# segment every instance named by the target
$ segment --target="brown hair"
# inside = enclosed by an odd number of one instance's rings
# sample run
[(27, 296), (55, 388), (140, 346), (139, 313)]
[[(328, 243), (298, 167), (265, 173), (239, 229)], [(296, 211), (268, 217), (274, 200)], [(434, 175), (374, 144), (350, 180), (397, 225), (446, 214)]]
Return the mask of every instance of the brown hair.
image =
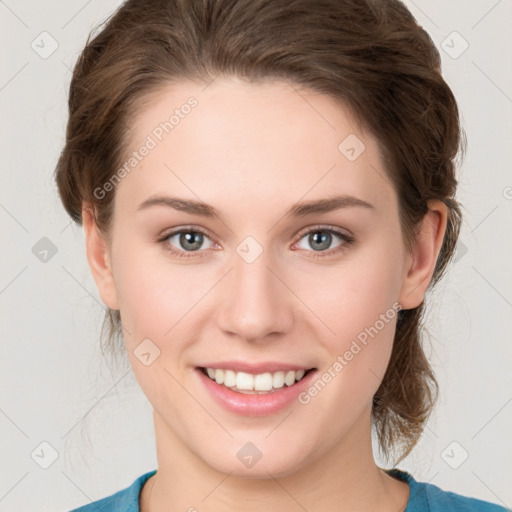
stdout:
[[(83, 202), (92, 204), (99, 229), (107, 233), (112, 212), (113, 192), (99, 200), (92, 192), (107, 182), (121, 164), (127, 138), (129, 118), (136, 112), (136, 102), (169, 83), (187, 79), (207, 83), (219, 75), (236, 76), (250, 81), (285, 80), (335, 98), (349, 108), (357, 121), (379, 140), (388, 176), (398, 194), (401, 228), (406, 247), (410, 248), (420, 222), (428, 210), (427, 200), (439, 199), (449, 208), (447, 229), (430, 287), (440, 279), (454, 253), (461, 223), (461, 209), (456, 199), (455, 159), (465, 146), (465, 137), (460, 125), (456, 100), (441, 74), (440, 55), (431, 39), (399, 0), (128, 0), (105, 23), (98, 34), (89, 39), (74, 69), (69, 95), (69, 115), (66, 143), (57, 165), (56, 178), (61, 199), (68, 213), (80, 225)], [(421, 327), (424, 303), (417, 308), (399, 311), (391, 360), (381, 384), (373, 399), (372, 418), (381, 451), (388, 459), (394, 453), (396, 462), (402, 460), (416, 444), (437, 398), (438, 386), (421, 344)], [(119, 311), (108, 310), (105, 320), (109, 323), (109, 344), (121, 334)]]

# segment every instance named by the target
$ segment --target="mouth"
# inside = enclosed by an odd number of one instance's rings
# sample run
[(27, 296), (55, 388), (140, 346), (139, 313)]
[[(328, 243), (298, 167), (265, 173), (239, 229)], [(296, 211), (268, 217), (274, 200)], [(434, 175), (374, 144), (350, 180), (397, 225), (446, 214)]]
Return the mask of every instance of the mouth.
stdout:
[(293, 370), (280, 370), (273, 372), (266, 372), (258, 374), (253, 374), (245, 372), (219, 368), (199, 367), (198, 369), (207, 377), (218, 384), (232, 391), (243, 394), (270, 394), (285, 388), (292, 387), (303, 379), (310, 373), (316, 370), (316, 368)]

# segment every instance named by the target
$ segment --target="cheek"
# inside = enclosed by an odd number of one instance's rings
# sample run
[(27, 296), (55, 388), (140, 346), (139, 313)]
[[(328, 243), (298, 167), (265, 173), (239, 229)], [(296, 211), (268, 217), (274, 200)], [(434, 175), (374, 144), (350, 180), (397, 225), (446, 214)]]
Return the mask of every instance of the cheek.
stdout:
[(329, 355), (322, 380), (336, 383), (331, 387), (332, 391), (337, 390), (335, 401), (367, 403), (378, 388), (386, 370), (391, 354), (398, 312), (401, 306), (397, 301), (401, 287), (401, 278), (400, 251), (389, 247), (389, 238), (383, 237), (379, 242), (358, 253), (357, 257), (336, 270), (330, 269), (325, 273), (322, 286), (317, 288), (315, 295), (303, 283), (303, 289), (311, 301), (307, 304), (329, 328), (325, 336), (317, 338)]
[[(308, 278), (301, 281), (298, 293), (302, 294), (309, 307), (329, 328), (324, 340), (331, 340), (331, 349), (342, 350), (346, 344), (377, 322), (383, 337), (389, 337), (389, 329), (383, 328), (388, 326), (389, 318), (396, 319), (397, 300), (402, 285), (401, 268), (398, 251), (390, 251), (382, 242), (359, 252), (339, 266), (307, 271)], [(380, 318), (387, 313), (388, 321), (383, 327)], [(315, 281), (318, 286), (311, 286)]]
[(162, 339), (179, 319), (185, 315), (196, 294), (196, 287), (192, 286), (185, 273), (179, 268), (167, 265), (164, 258), (160, 257), (157, 264), (153, 255), (143, 249), (119, 243), (118, 255), (114, 254), (113, 271), (123, 325), (128, 332), (133, 333), (134, 337), (130, 343), (136, 343), (138, 338)]
[[(334, 298), (336, 307), (329, 307), (329, 311), (323, 310), (325, 322), (336, 333), (318, 338), (327, 355), (315, 381), (300, 398), (300, 403), (306, 405), (312, 403), (314, 415), (322, 415), (322, 408), (340, 412), (340, 428), (345, 428), (369, 406), (384, 377), (391, 355), (398, 312), (400, 307), (393, 294), (391, 284), (385, 280), (371, 279), (372, 275), (366, 272), (362, 283), (351, 293), (341, 292)], [(350, 279), (356, 279), (353, 274)]]
[(118, 295), (126, 347), (136, 379), (149, 400), (157, 409), (164, 408), (170, 403), (181, 403), (182, 390), (178, 382), (182, 382), (184, 375), (180, 372), (183, 365), (183, 355), (196, 338), (189, 321), (208, 288), (201, 287), (201, 272), (193, 271), (191, 266), (187, 267), (169, 263), (162, 255), (158, 257), (143, 248), (127, 251), (123, 245), (123, 251), (114, 268), (114, 278)]
[[(343, 351), (348, 344), (367, 328), (373, 326), (380, 316), (392, 307), (400, 289), (400, 267), (389, 236), (384, 236), (367, 244), (338, 265), (315, 265), (308, 261), (298, 262), (290, 272), (285, 269), (280, 272), (296, 294), (307, 306), (306, 314), (297, 316), (297, 323), (309, 323), (309, 328), (318, 330), (313, 338), (327, 345), (330, 353)], [(144, 245), (126, 236), (120, 236), (112, 249), (114, 276), (123, 325), (127, 332), (134, 334), (133, 339), (126, 338), (131, 344), (138, 343), (145, 338), (155, 339), (156, 343), (164, 343), (184, 325), (190, 323), (189, 313), (194, 309), (195, 318), (211, 308), (213, 295), (221, 293), (222, 285), (213, 291), (214, 286), (225, 271), (208, 263), (178, 263), (167, 256), (162, 248)], [(203, 301), (210, 294), (209, 300)]]
[(173, 361), (173, 366), (177, 365), (182, 354), (201, 335), (199, 331), (207, 315), (211, 313), (212, 289), (221, 274), (215, 269), (192, 264), (179, 264), (167, 257), (163, 250), (158, 252), (151, 248), (143, 247), (129, 251), (123, 251), (114, 268), (114, 275), (127, 348), (132, 350), (145, 339), (150, 339), (158, 346), (162, 353), (171, 356), (166, 362)]

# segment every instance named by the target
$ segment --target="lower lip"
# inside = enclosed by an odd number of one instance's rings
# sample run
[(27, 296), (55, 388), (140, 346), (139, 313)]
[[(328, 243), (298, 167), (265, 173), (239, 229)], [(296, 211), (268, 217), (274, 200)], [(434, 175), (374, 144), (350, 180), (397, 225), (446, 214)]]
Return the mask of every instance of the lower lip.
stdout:
[(217, 383), (208, 377), (198, 368), (195, 369), (201, 381), (215, 401), (228, 410), (235, 413), (248, 416), (262, 416), (274, 414), (284, 409), (290, 405), (296, 400), (299, 394), (309, 387), (316, 370), (311, 370), (300, 381), (289, 387), (286, 386), (268, 394), (248, 394), (236, 392), (224, 386)]

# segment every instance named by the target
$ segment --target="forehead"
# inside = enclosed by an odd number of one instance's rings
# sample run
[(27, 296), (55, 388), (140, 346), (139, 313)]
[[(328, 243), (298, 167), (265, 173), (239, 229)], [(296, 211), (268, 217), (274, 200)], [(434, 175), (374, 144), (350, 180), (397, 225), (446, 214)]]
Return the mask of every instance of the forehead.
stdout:
[(376, 139), (361, 129), (341, 103), (328, 96), (282, 81), (250, 83), (234, 78), (218, 78), (208, 86), (189, 81), (170, 84), (140, 101), (130, 123), (131, 129), (127, 137), (129, 150), (126, 154), (124, 164), (131, 160), (127, 175), (117, 186), (116, 201), (138, 204), (152, 194), (170, 193), (216, 205), (228, 203), (234, 207), (239, 202), (248, 207), (258, 208), (292, 204), (302, 199), (315, 199), (333, 193), (354, 195), (382, 209), (397, 201), (384, 167)]

